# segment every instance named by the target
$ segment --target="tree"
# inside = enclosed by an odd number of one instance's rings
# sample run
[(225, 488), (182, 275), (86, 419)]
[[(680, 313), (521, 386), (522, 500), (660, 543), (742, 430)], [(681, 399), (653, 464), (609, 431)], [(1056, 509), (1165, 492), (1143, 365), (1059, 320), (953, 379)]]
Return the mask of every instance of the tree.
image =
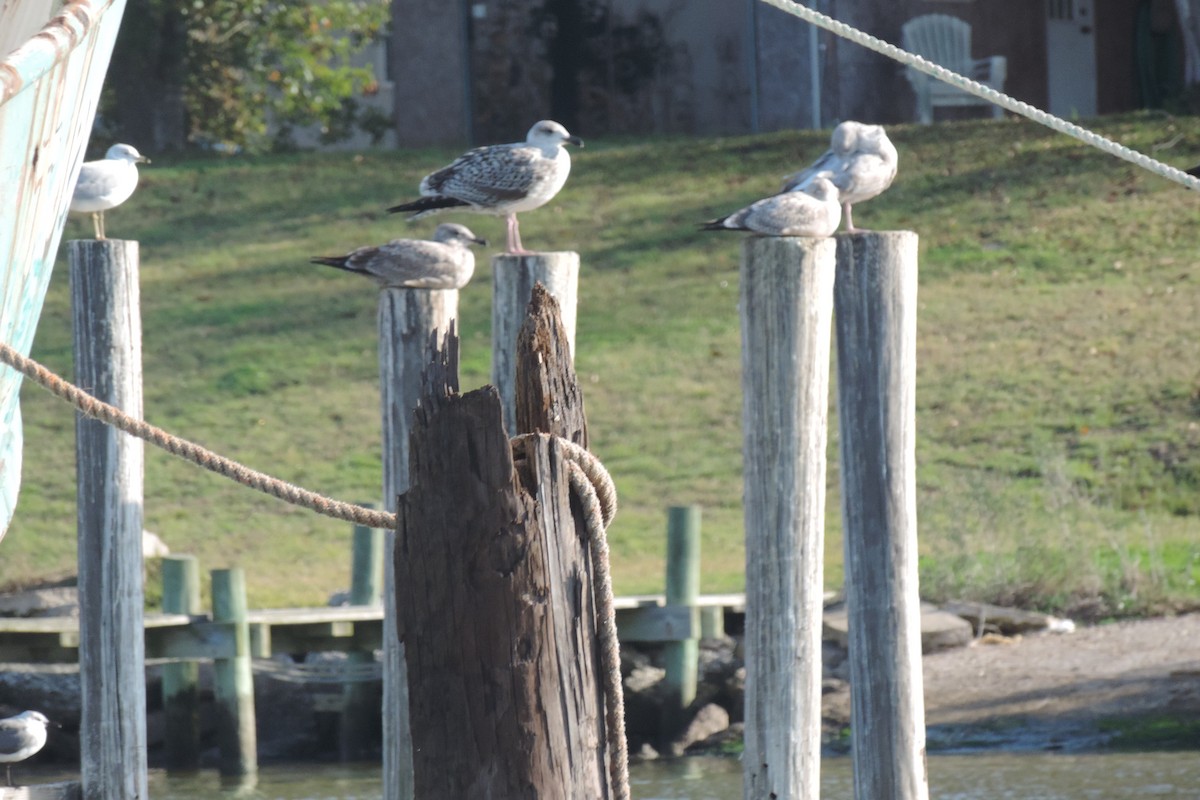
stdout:
[(388, 16), (387, 0), (328, 0), (319, 4), (231, 0), (192, 0), (186, 4), (167, 0), (130, 0), (122, 36), (114, 53), (112, 117), (120, 136), (134, 140), (150, 138), (158, 147), (173, 145), (171, 132), (163, 130), (162, 117), (177, 108), (188, 142), (259, 150), (286, 142), (292, 127), (317, 123), (327, 141), (342, 138), (364, 120), (354, 97), (372, 89), (375, 80), (369, 68), (350, 66), (350, 58), (378, 35)]

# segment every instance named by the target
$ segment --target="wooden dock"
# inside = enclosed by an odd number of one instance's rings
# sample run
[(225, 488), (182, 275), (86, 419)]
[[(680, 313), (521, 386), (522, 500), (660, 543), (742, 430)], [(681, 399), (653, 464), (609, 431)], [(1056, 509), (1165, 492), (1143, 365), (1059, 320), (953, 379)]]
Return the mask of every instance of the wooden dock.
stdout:
[[(252, 657), (266, 659), (278, 654), (336, 651), (369, 651), (382, 648), (383, 609), (382, 605), (271, 609), (248, 611)], [(666, 606), (664, 595), (641, 595), (616, 598), (619, 637), (626, 642), (674, 642), (723, 634), (722, 618), (725, 611), (744, 612), (745, 598), (743, 594), (700, 595), (695, 606)], [(231, 658), (235, 653), (233, 624), (213, 621), (209, 615), (147, 613), (144, 618), (146, 663)], [(46, 617), (42, 618), (0, 618), (0, 663), (73, 663), (78, 661), (79, 619), (71, 617)]]

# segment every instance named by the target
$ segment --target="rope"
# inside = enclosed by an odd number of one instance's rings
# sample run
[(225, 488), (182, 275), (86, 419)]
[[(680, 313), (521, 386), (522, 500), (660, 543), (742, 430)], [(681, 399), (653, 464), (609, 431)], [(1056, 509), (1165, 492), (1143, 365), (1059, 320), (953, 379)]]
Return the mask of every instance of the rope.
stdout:
[[(600, 649), (602, 682), (605, 699), (605, 724), (608, 740), (609, 762), (615, 800), (630, 800), (627, 742), (625, 736), (624, 704), (614, 598), (606, 530), (617, 510), (615, 486), (609, 474), (598, 459), (584, 448), (566, 439), (558, 438), (568, 460), (570, 485), (582, 504), (594, 572), (594, 595), (596, 606), (598, 644)], [(525, 434), (512, 440), (514, 449), (535, 438), (548, 440), (549, 434)]]
[(1092, 131), (1058, 117), (927, 60), (921, 57), (791, 0), (761, 0), (765, 3), (839, 36), (945, 82), (964, 91), (987, 100), (1012, 112), (1030, 119), (1054, 130), (1073, 137), (1089, 145), (1193, 190), (1200, 191), (1200, 178), (1190, 176), (1185, 172), (1104, 137)]
[(58, 397), (71, 403), (83, 414), (157, 446), (170, 453), (246, 486), (298, 506), (304, 507), (326, 516), (371, 527), (394, 529), (397, 522), (393, 514), (335, 500), (257, 471), (129, 415), (117, 408), (99, 400), (82, 389), (64, 380), (37, 362), (22, 355), (6, 343), (0, 342), (0, 360)]

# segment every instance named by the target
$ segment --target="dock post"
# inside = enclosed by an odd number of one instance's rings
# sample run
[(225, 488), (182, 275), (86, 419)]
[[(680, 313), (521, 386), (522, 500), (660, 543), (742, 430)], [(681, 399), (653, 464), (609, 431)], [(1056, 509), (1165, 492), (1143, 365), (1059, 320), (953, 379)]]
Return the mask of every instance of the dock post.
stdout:
[(524, 321), (534, 285), (541, 282), (558, 303), (569, 350), (573, 357), (576, 325), (578, 283), (580, 264), (578, 252), (562, 251), (520, 255), (500, 254), (492, 257), (493, 292), (492, 311), (492, 382), (499, 390), (506, 429), (513, 432), (517, 429), (515, 388), (517, 356), (516, 351), (518, 334)]
[[(81, 775), (83, 800), (139, 800), (147, 797), (147, 750), (145, 688), (142, 549), (143, 513), (143, 442), (78, 413), (76, 425), (77, 475), (78, 589), (80, 601)], [(68, 243), (74, 335), (75, 381), (100, 399), (138, 418), (142, 416), (141, 331), (137, 242), (121, 240), (75, 240)]]
[[(383, 436), (383, 483), (384, 505), (388, 511), (396, 511), (397, 498), (410, 487), (409, 441), (414, 410), (421, 396), (422, 375), (430, 361), (434, 345), (452, 326), (457, 317), (458, 291), (386, 287), (380, 290), (378, 310), (379, 356)], [(386, 531), (384, 548), (384, 661), (382, 725), (383, 729), (383, 800), (410, 800), (413, 796), (412, 753), (406, 659), (397, 633), (395, 567), (395, 531)]]
[(211, 570), (213, 621), (227, 623), (233, 626), (235, 649), (234, 657), (214, 660), (214, 692), (217, 709), (217, 731), (219, 751), (219, 771), (224, 776), (252, 775), (257, 772), (256, 725), (245, 580), (244, 571), (240, 568)]
[[(700, 631), (700, 615), (697, 607), (700, 579), (700, 534), (701, 510), (698, 505), (681, 507), (671, 507), (668, 511), (667, 552), (665, 598), (666, 606), (690, 607), (693, 631)], [(660, 738), (663, 744), (669, 746), (683, 727), (686, 711), (696, 697), (698, 676), (699, 638), (691, 638), (667, 643), (664, 648), (664, 657), (666, 694), (660, 731)]]
[(915, 481), (915, 403), (918, 236), (911, 231), (845, 233), (837, 237), (837, 278), (835, 294), (837, 337), (838, 393), (851, 696), (851, 734), (855, 797), (862, 799), (925, 800), (929, 796), (926, 775)]
[[(162, 675), (162, 694), (165, 717), (165, 760), (168, 771), (196, 771), (199, 766), (200, 737), (199, 702), (199, 664), (194, 661), (181, 661), (164, 664)], [(162, 575), (163, 591), (162, 608), (165, 613), (195, 615), (202, 614), (198, 560), (193, 555), (165, 556), (162, 560)]]
[(827, 424), (832, 302), (836, 248), (832, 239), (754, 237), (743, 242), (740, 278), (740, 303), (742, 342), (746, 563), (744, 796), (749, 799), (818, 800), (820, 787), (823, 566)]
[[(340, 724), (340, 756), (343, 761), (363, 759), (371, 752), (373, 744), (379, 742), (381, 731), (381, 718), (379, 701), (371, 685), (360, 682), (345, 684)], [(357, 606), (380, 606), (383, 586), (383, 570), (384, 530), (354, 524), (352, 550), (352, 578), (349, 604)], [(350, 665), (374, 663), (374, 652), (357, 650), (346, 654)], [(367, 507), (374, 507), (369, 503), (363, 503)]]

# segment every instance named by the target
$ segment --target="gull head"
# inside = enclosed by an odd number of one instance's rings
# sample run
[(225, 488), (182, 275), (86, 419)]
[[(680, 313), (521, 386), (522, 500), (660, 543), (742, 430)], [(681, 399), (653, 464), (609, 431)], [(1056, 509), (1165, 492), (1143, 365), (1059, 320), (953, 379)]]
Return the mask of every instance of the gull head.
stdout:
[(839, 192), (835, 185), (828, 179), (823, 177), (817, 177), (804, 191), (808, 194), (823, 202), (836, 201), (839, 199)]
[(534, 124), (527, 134), (526, 143), (546, 149), (552, 149), (569, 143), (583, 148), (584, 144), (579, 137), (571, 135), (564, 126), (557, 122), (550, 120), (543, 120)]
[(141, 163), (150, 163), (150, 159), (142, 155), (132, 145), (118, 143), (111, 146), (106, 153), (106, 159), (124, 161), (132, 164)]
[(435, 229), (434, 241), (446, 244), (459, 244), (466, 247), (472, 244), (477, 244), (483, 246), (487, 246), (487, 241), (477, 236), (465, 226), (457, 223), (442, 223)]
[(16, 715), (11, 719), (21, 720), (25, 722), (38, 724), (44, 727), (48, 726), (50, 723), (49, 719), (41, 712), (37, 711), (28, 710)]

